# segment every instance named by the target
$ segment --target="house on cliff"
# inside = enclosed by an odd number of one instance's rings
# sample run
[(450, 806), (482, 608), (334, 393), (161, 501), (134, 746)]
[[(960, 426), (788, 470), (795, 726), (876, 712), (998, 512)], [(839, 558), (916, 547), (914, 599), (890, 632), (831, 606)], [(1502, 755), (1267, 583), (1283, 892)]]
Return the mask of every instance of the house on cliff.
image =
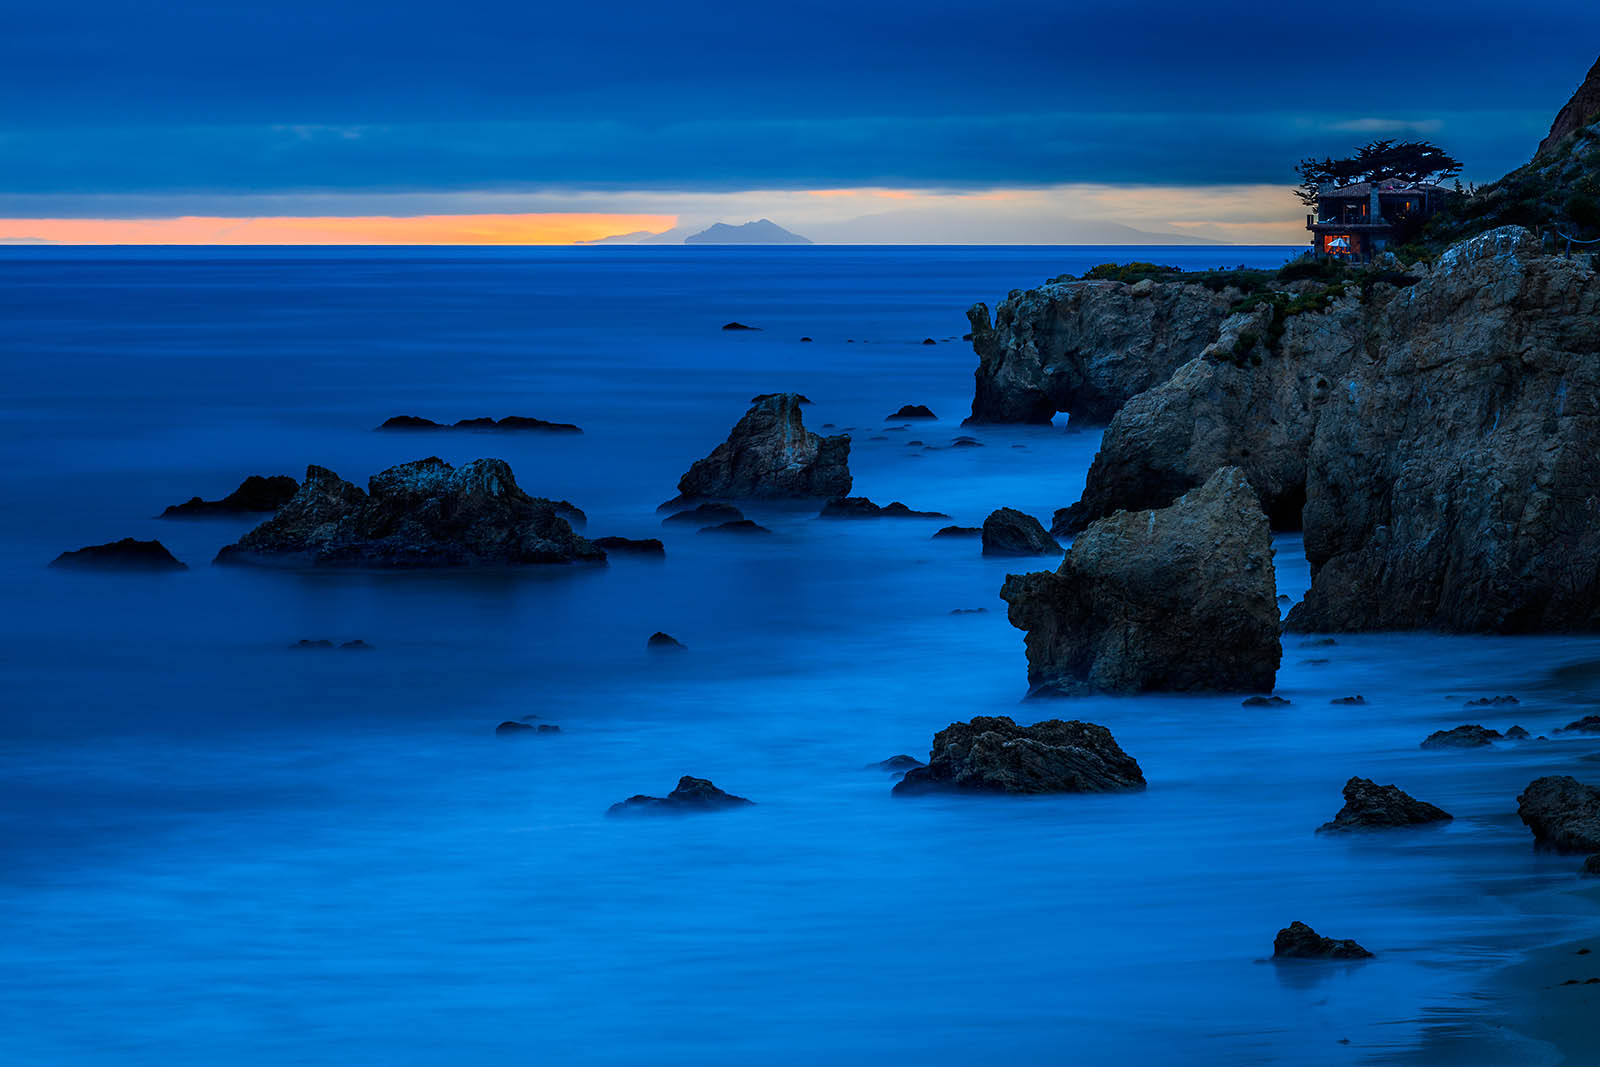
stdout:
[(1438, 207), (1448, 190), (1442, 186), (1420, 182), (1382, 180), (1329, 189), (1318, 193), (1316, 214), (1308, 214), (1306, 226), (1312, 234), (1313, 254), (1323, 257), (1338, 257), (1365, 262), (1390, 247), (1404, 244), (1414, 236)]

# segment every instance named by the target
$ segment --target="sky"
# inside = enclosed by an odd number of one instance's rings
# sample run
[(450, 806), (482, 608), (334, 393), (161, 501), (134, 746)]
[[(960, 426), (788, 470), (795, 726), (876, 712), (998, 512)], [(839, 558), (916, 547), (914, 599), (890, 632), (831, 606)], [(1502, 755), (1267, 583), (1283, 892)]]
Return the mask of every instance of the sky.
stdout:
[(768, 218), (819, 241), (1048, 243), (1122, 231), (1241, 243), (1301, 243), (1304, 212), (1289, 192), (1298, 158), (1339, 154), (1374, 137), (1428, 138), (1447, 146), (1480, 181), (1523, 163), (1600, 51), (1600, 5), (1591, 0), (1546, 0), (1512, 10), (1504, 3), (1321, 5), (1175, 0), (1082, 3), (1077, 0), (830, 0), (776, 4), (610, 0), (605, 4), (391, 0), (73, 0), (0, 0), (0, 241), (239, 243), (567, 243), (619, 233)]

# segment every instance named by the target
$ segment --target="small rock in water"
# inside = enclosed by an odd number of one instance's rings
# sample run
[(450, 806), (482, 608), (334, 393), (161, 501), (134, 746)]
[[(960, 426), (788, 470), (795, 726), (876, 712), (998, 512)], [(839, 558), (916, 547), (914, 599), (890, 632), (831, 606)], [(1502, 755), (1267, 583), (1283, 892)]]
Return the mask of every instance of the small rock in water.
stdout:
[(933, 345), (937, 343), (933, 338), (929, 337), (930, 338), (924, 338), (921, 344), (926, 345)]
[(1600, 715), (1589, 715), (1572, 722), (1561, 728), (1559, 732), (1569, 732), (1600, 733)]
[(219, 500), (207, 501), (197, 496), (182, 504), (168, 506), (162, 513), (162, 518), (232, 515), (275, 511), (294, 496), (300, 485), (293, 477), (252, 475), (246, 478), (235, 491)]
[(894, 413), (886, 417), (886, 421), (895, 421), (907, 419), (921, 419), (930, 420), (938, 418), (926, 405), (916, 404), (908, 404), (903, 406)]
[(986, 556), (1023, 556), (1060, 555), (1063, 550), (1037, 519), (1013, 508), (1001, 508), (991, 513), (984, 521), (981, 532), (982, 542), (982, 554)]
[(1523, 740), (1528, 739), (1531, 735), (1527, 730), (1519, 725), (1514, 725), (1505, 732), (1505, 738), (1509, 740)]
[(953, 525), (941, 528), (932, 535), (932, 539), (961, 538), (980, 538), (983, 533), (982, 527), (957, 526)]
[(1417, 800), (1393, 785), (1379, 785), (1368, 779), (1353, 776), (1342, 789), (1345, 803), (1333, 820), (1319, 827), (1318, 833), (1394, 828), (1449, 821), (1453, 816), (1434, 805)]
[(737, 321), (731, 321), (720, 327), (724, 331), (758, 331), (760, 328), (744, 324)]
[(663, 526), (669, 523), (694, 524), (698, 525), (714, 522), (738, 521), (745, 517), (738, 507), (720, 502), (708, 502), (671, 514), (663, 520)]
[(915, 768), (924, 766), (923, 762), (907, 754), (900, 754), (887, 759), (866, 765), (867, 770), (878, 770), (895, 773), (903, 773)]
[(801, 343), (810, 343), (814, 340), (808, 336), (803, 336), (799, 339)]
[(1516, 705), (1521, 702), (1513, 695), (1503, 695), (1466, 701), (1465, 707), (1480, 707)]
[(955, 438), (949, 447), (953, 449), (958, 448), (977, 448), (984, 447), (981, 442), (970, 437), (962, 437)]
[(1363, 706), (1368, 703), (1365, 697), (1361, 695), (1354, 695), (1334, 699), (1329, 702), (1334, 705)]
[(667, 633), (658, 631), (650, 636), (647, 640), (647, 648), (656, 651), (679, 651), (686, 650), (686, 646)]
[(984, 607), (978, 607), (976, 608), (962, 608), (952, 609), (948, 614), (955, 615), (962, 615), (987, 613), (988, 609)]
[(917, 511), (898, 501), (880, 507), (866, 497), (845, 497), (832, 500), (826, 503), (819, 514), (819, 518), (836, 519), (917, 518), (950, 518), (943, 513), (930, 511)]
[(373, 646), (361, 639), (354, 639), (340, 644), (340, 650), (372, 650)]
[(673, 791), (665, 798), (642, 795), (636, 795), (609, 808), (607, 815), (668, 815), (706, 812), (754, 805), (746, 798), (730, 794), (718, 788), (709, 780), (683, 776)]
[(1273, 695), (1254, 695), (1242, 700), (1242, 706), (1249, 707), (1278, 707), (1287, 706), (1291, 703), (1288, 699)]
[(1579, 782), (1570, 776), (1545, 776), (1533, 781), (1517, 799), (1519, 816), (1533, 833), (1537, 847), (1563, 853), (1600, 853), (1600, 789)]
[(1328, 665), (1332, 661), (1325, 658), (1310, 658), (1301, 661), (1301, 665), (1312, 666)]
[(64, 552), (49, 564), (52, 568), (103, 571), (158, 572), (188, 570), (187, 566), (176, 558), (157, 540), (141, 541), (131, 538), (124, 538), (118, 541)]
[(1371, 958), (1373, 954), (1351, 939), (1337, 940), (1319, 935), (1310, 927), (1302, 922), (1296, 921), (1279, 931), (1274, 940), (1274, 959), (1319, 959), (1330, 960)]
[(935, 734), (929, 765), (911, 770), (893, 789), (896, 794), (945, 790), (1015, 794), (1125, 792), (1145, 789), (1146, 782), (1138, 763), (1121, 749), (1108, 729), (1097, 724), (1075, 721), (1048, 720), (1024, 727), (1004, 716), (979, 716), (966, 723), (954, 723)]
[(1420, 747), (1428, 749), (1484, 747), (1499, 739), (1503, 736), (1496, 730), (1486, 728), (1478, 724), (1465, 724), (1449, 730), (1436, 731), (1423, 741)]
[(496, 726), (494, 731), (496, 736), (505, 737), (516, 736), (524, 734), (532, 734), (537, 731), (533, 725), (523, 722), (507, 720), (502, 722)]
[(737, 535), (772, 534), (771, 530), (748, 519), (740, 519), (702, 528), (697, 532), (703, 534), (732, 534)]
[(326, 639), (300, 639), (288, 648), (299, 650), (330, 649), (335, 647), (333, 641)]
[(615, 536), (596, 538), (594, 544), (610, 553), (658, 556), (665, 556), (664, 544), (657, 538), (635, 539)]

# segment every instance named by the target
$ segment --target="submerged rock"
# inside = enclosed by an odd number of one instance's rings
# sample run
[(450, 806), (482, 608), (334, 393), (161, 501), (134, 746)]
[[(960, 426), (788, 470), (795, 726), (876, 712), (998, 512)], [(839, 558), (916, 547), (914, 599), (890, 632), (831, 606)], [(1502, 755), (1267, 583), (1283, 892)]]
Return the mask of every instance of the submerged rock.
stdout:
[(746, 798), (730, 794), (718, 788), (709, 780), (685, 776), (680, 779), (676, 788), (665, 798), (642, 795), (636, 795), (614, 805), (608, 810), (607, 815), (668, 815), (696, 813), (750, 806), (754, 803)]
[(924, 766), (923, 762), (907, 754), (900, 754), (881, 761), (875, 762), (867, 765), (866, 769), (883, 771), (902, 774), (912, 769)]
[(527, 431), (576, 434), (583, 431), (576, 424), (553, 422), (534, 417), (511, 415), (497, 420), (491, 417), (462, 418), (453, 424), (442, 424), (430, 419), (409, 415), (400, 415), (388, 419), (377, 428), (384, 431), (400, 430), (407, 431), (430, 430)]
[(1254, 695), (1242, 700), (1241, 705), (1247, 707), (1281, 707), (1290, 705), (1290, 700), (1274, 695)]
[(1271, 692), (1281, 656), (1271, 542), (1266, 519), (1241, 471), (1224, 469), (1169, 508), (1153, 512), (1121, 513), (1096, 523), (1077, 538), (1057, 571), (1008, 576), (1001, 591), (1013, 625), (1027, 632), (1028, 677), (1035, 693), (1139, 692), (1161, 690)]
[(1489, 745), (1502, 737), (1499, 731), (1487, 728), (1477, 724), (1466, 724), (1447, 730), (1436, 731), (1424, 740), (1419, 747), (1426, 749), (1459, 748), (1481, 747)]
[(609, 536), (595, 539), (594, 544), (609, 554), (614, 553), (635, 555), (666, 556), (663, 542), (657, 538), (633, 539), (617, 536)]
[(1279, 931), (1274, 940), (1274, 959), (1321, 959), (1330, 960), (1371, 958), (1373, 954), (1351, 939), (1337, 940), (1319, 935), (1310, 927), (1302, 922), (1296, 921)]
[(1337, 698), (1330, 700), (1330, 704), (1334, 705), (1351, 706), (1365, 706), (1369, 703), (1363, 695), (1358, 694)]
[(846, 497), (827, 502), (819, 514), (819, 518), (836, 519), (917, 518), (949, 518), (947, 514), (930, 511), (915, 511), (897, 500), (881, 507), (865, 497)]
[(772, 534), (772, 530), (749, 519), (741, 519), (705, 527), (699, 530), (699, 534), (762, 535)]
[(1469, 707), (1489, 707), (1496, 706), (1517, 705), (1521, 702), (1513, 695), (1502, 695), (1488, 698), (1480, 698), (1467, 701), (1464, 706)]
[(1353, 776), (1342, 789), (1345, 803), (1333, 820), (1318, 828), (1318, 833), (1354, 831), (1402, 827), (1450, 821), (1452, 816), (1434, 805), (1417, 800), (1393, 785), (1379, 785), (1368, 779)]
[(480, 459), (457, 469), (434, 456), (387, 469), (371, 478), (367, 493), (322, 467), (312, 466), (296, 495), (273, 517), (218, 553), (216, 563), (231, 563), (396, 568), (516, 565), (605, 560), (605, 552), (575, 533), (552, 501), (528, 496), (516, 484), (510, 468), (502, 459)]
[(720, 327), (724, 331), (759, 331), (759, 327), (750, 326), (737, 321), (731, 321)]
[(981, 529), (982, 553), (988, 556), (1032, 556), (1061, 554), (1061, 547), (1035, 518), (1013, 508), (1001, 508), (987, 516)]
[(1508, 740), (1527, 740), (1531, 735), (1527, 730), (1519, 725), (1514, 725), (1506, 731), (1504, 736)]
[(1023, 728), (1009, 718), (981, 716), (966, 723), (954, 723), (935, 735), (929, 762), (925, 767), (912, 768), (893, 790), (898, 794), (938, 790), (956, 790), (1021, 794), (1071, 792), (1115, 792), (1141, 790), (1147, 785), (1139, 765), (1119, 747), (1109, 730), (1097, 724), (1074, 721), (1048, 720)]
[(1569, 723), (1557, 732), (1572, 732), (1595, 733), (1600, 732), (1600, 715), (1588, 715)]
[(738, 521), (745, 518), (741, 510), (729, 504), (717, 502), (707, 502), (675, 512), (662, 520), (663, 525), (671, 523), (701, 526), (708, 523)]
[(685, 651), (687, 647), (675, 638), (664, 632), (657, 631), (647, 639), (646, 648), (652, 651)]
[(246, 478), (235, 491), (219, 500), (209, 502), (196, 495), (185, 503), (168, 506), (162, 513), (161, 518), (202, 517), (275, 511), (295, 495), (299, 483), (289, 476), (267, 476), (252, 475)]
[(932, 535), (932, 539), (981, 538), (983, 531), (981, 527), (972, 527), (953, 525), (941, 528)]
[(927, 406), (918, 404), (907, 404), (887, 417), (887, 421), (910, 419), (936, 419), (937, 417)]
[(104, 571), (146, 572), (160, 572), (186, 570), (188, 566), (177, 559), (157, 540), (142, 541), (131, 538), (124, 538), (119, 541), (63, 552), (48, 565), (53, 568)]
[(680, 496), (666, 506), (684, 505), (703, 498), (840, 498), (848, 495), (852, 482), (848, 466), (850, 439), (845, 435), (822, 437), (803, 428), (801, 410), (802, 396), (792, 393), (759, 395), (725, 440), (705, 458), (695, 462), (678, 482)]
[(1536, 846), (1564, 853), (1600, 853), (1600, 789), (1579, 782), (1570, 776), (1546, 776), (1534, 780), (1518, 798), (1518, 815), (1534, 834)]

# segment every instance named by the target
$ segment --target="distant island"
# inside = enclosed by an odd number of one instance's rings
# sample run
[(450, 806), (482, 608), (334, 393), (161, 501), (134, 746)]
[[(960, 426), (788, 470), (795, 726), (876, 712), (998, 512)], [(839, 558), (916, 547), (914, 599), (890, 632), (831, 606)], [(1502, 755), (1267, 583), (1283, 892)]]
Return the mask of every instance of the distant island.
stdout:
[(719, 222), (698, 233), (689, 236), (684, 239), (684, 244), (812, 244), (812, 240), (789, 231), (766, 218), (734, 226)]

